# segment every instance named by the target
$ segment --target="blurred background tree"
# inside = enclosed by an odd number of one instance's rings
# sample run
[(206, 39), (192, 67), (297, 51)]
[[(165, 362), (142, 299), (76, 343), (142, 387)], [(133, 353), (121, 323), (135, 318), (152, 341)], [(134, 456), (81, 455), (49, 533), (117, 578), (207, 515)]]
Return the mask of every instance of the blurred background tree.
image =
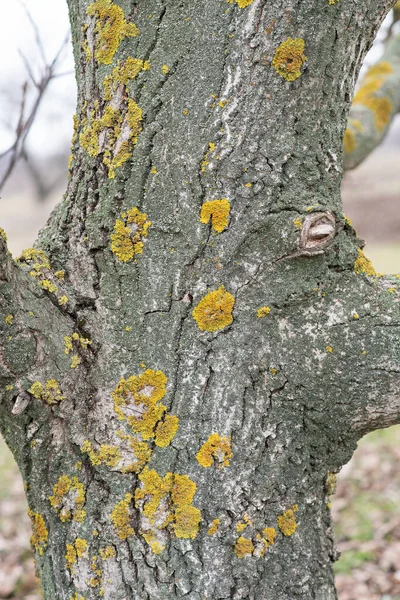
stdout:
[[(55, 204), (59, 202), (66, 185), (68, 159), (76, 92), (70, 43), (61, 44), (69, 28), (66, 2), (61, 0), (29, 0), (29, 12), (21, 2), (8, 3), (7, 18), (0, 21), (0, 50), (5, 58), (0, 66), (0, 183), (6, 176), (22, 123), (29, 124), (27, 135), (18, 147), (18, 157), (1, 191), (0, 220), (8, 235), (10, 250), (17, 256), (23, 248), (31, 245)], [(400, 458), (399, 439), (400, 427), (376, 432), (364, 438), (354, 457), (339, 476), (337, 494), (331, 498), (338, 545), (343, 554), (336, 567), (339, 600), (400, 600), (400, 474), (396, 466)], [(368, 121), (367, 107), (354, 105), (350, 116), (346, 152), (346, 173), (343, 185), (344, 206), (361, 238), (367, 241), (366, 251), (379, 272), (398, 272), (400, 262), (400, 216), (399, 212), (400, 176), (397, 168), (400, 158), (400, 120), (397, 113), (400, 109), (400, 0), (385, 22), (362, 70), (359, 91), (365, 83), (370, 69), (380, 60), (390, 60), (393, 65), (389, 94), (393, 101), (389, 120), (376, 130)], [(0, 599), (38, 600), (40, 596), (35, 581), (33, 559), (29, 548), (30, 526), (20, 475), (4, 441), (0, 441)], [(43, 91), (40, 86), (56, 56), (57, 61)], [(362, 121), (362, 128), (354, 124)], [(32, 123), (27, 122), (33, 113)]]

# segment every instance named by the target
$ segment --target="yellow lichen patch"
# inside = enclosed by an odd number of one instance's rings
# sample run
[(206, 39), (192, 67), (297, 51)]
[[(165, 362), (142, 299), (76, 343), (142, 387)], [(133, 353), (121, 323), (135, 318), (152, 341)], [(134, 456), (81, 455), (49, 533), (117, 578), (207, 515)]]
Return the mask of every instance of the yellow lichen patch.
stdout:
[(3, 228), (0, 227), (0, 237), (5, 241), (3, 242), (7, 242), (7, 237), (6, 233)]
[(114, 231), (111, 235), (111, 250), (121, 262), (127, 262), (133, 258), (136, 254), (142, 254), (144, 245), (143, 241), (148, 235), (148, 230), (152, 223), (147, 220), (147, 215), (139, 211), (136, 206), (122, 214), (123, 221), (118, 219), (114, 226)]
[(98, 451), (94, 450), (90, 441), (85, 440), (81, 447), (81, 451), (88, 454), (92, 465), (97, 466), (105, 465), (106, 466), (112, 468), (116, 467), (121, 460), (121, 456), (118, 447), (110, 445), (101, 444)]
[(274, 545), (277, 534), (275, 528), (269, 527), (264, 529), (263, 529), (262, 533), (268, 545)]
[(335, 473), (331, 472), (329, 472), (326, 479), (325, 484), (325, 490), (327, 494), (328, 495), (332, 495), (335, 493), (336, 489), (337, 481), (337, 477)]
[(65, 475), (59, 478), (53, 489), (53, 495), (49, 497), (50, 504), (57, 512), (61, 521), (66, 522), (72, 520), (83, 523), (86, 513), (83, 509), (85, 502), (85, 492), (83, 483), (80, 482), (77, 477), (69, 477)]
[(8, 314), (5, 318), (4, 320), (7, 325), (12, 325), (14, 321), (14, 316), (10, 314)]
[(100, 555), (102, 560), (105, 560), (113, 558), (116, 556), (116, 552), (114, 547), (112, 546), (107, 546), (106, 548), (102, 549), (100, 549)]
[(326, 345), (326, 351), (329, 353), (333, 353), (333, 349), (332, 347), (328, 345), (327, 347)]
[[(165, 375), (160, 371), (156, 371), (148, 369), (138, 376), (131, 376), (126, 380), (122, 378), (111, 395), (113, 399), (115, 412), (120, 420), (126, 420), (135, 433), (140, 433), (144, 440), (154, 438), (156, 426), (162, 418), (167, 408), (159, 401), (165, 396), (167, 379)], [(170, 422), (169, 427), (174, 425)]]
[(169, 446), (175, 435), (178, 429), (179, 421), (178, 417), (170, 415), (166, 415), (164, 421), (160, 421), (157, 426), (155, 434), (155, 444), (159, 447), (165, 447)]
[(358, 249), (358, 257), (354, 264), (354, 270), (356, 274), (361, 274), (361, 273), (365, 274), (369, 276), (377, 276), (377, 273), (374, 268), (371, 262), (365, 255), (361, 249)]
[(66, 306), (68, 303), (68, 298), (65, 294), (58, 299), (58, 304), (61, 306)]
[(61, 281), (64, 281), (65, 277), (65, 272), (63, 270), (59, 270), (54, 273), (55, 277)]
[(379, 93), (384, 83), (387, 76), (393, 73), (393, 69), (389, 62), (385, 61), (380, 61), (370, 68), (363, 80), (357, 92), (354, 97), (353, 105), (361, 104), (371, 110), (374, 115), (375, 124), (376, 128), (380, 131), (389, 123), (393, 109), (393, 105), (391, 101)]
[(105, 78), (104, 83), (104, 99), (107, 101), (111, 101), (114, 95), (121, 86), (126, 86), (129, 82), (133, 80), (143, 71), (148, 71), (150, 68), (150, 62), (135, 58), (128, 57), (125, 62), (118, 62), (118, 65), (113, 69), (112, 73)]
[(132, 23), (127, 23), (122, 8), (110, 0), (97, 0), (87, 7), (87, 16), (92, 16), (96, 18), (95, 31), (97, 37), (95, 51), (95, 57), (98, 62), (110, 65), (121, 41), (127, 37), (136, 37), (139, 33), (138, 28)]
[(291, 509), (286, 510), (282, 515), (278, 516), (277, 520), (278, 526), (281, 532), (286, 536), (290, 536), (294, 534), (296, 530), (297, 526), (296, 520), (295, 513), (298, 509), (298, 505), (293, 505)]
[(44, 279), (39, 282), (40, 287), (44, 290), (49, 292), (50, 293), (54, 293), (54, 294), (58, 292), (58, 288), (49, 280), (48, 279)]
[(47, 381), (45, 385), (39, 382), (34, 382), (30, 387), (29, 391), (35, 398), (40, 399), (50, 405), (59, 403), (65, 398), (62, 394), (59, 384), (56, 379), (52, 379)]
[(30, 517), (32, 525), (32, 535), (30, 539), (31, 544), (34, 549), (41, 555), (42, 555), (47, 546), (48, 538), (48, 532), (43, 518), (40, 514), (28, 509), (28, 516)]
[(209, 293), (203, 298), (193, 310), (192, 315), (196, 322), (200, 330), (211, 331), (215, 331), (223, 329), (232, 323), (233, 319), (232, 312), (234, 304), (234, 298), (222, 285), (219, 289)]
[(73, 544), (66, 544), (66, 556), (65, 554), (66, 564), (67, 568), (72, 572), (74, 564), (76, 563), (79, 558), (85, 557), (88, 549), (88, 544), (86, 540), (81, 538), (76, 538)]
[(85, 600), (84, 596), (81, 595), (76, 592), (72, 595), (74, 596), (71, 596), (70, 600)]
[(112, 523), (117, 532), (120, 539), (125, 539), (135, 533), (133, 528), (130, 525), (131, 518), (129, 513), (129, 509), (132, 498), (132, 494), (126, 493), (124, 499), (115, 505), (110, 517)]
[(43, 251), (32, 248), (24, 250), (20, 256), (17, 260), (20, 264), (26, 263), (31, 269), (30, 273), (29, 273), (32, 277), (43, 278), (46, 272), (50, 271), (51, 267), (49, 259)]
[(302, 219), (299, 217), (294, 220), (294, 224), (297, 229), (301, 229), (302, 227)]
[(267, 306), (263, 306), (257, 310), (257, 317), (259, 318), (263, 318), (267, 316), (271, 311), (271, 308)]
[(136, 506), (140, 509), (147, 522), (147, 529), (144, 533), (153, 535), (168, 527), (179, 538), (194, 539), (198, 532), (201, 519), (201, 512), (191, 504), (198, 486), (187, 476), (169, 472), (162, 479), (155, 470), (150, 470), (146, 467), (138, 477), (143, 486), (135, 491)]
[(305, 44), (303, 39), (299, 38), (289, 38), (283, 42), (277, 49), (272, 62), (272, 65), (278, 74), (288, 81), (293, 81), (301, 76), (301, 68), (307, 57), (304, 54)]
[(215, 433), (210, 435), (207, 441), (202, 446), (196, 455), (196, 458), (200, 465), (206, 468), (211, 467), (215, 462), (221, 468), (229, 466), (232, 456), (231, 443), (231, 439), (226, 437), (222, 437), (217, 433)]
[(243, 532), (246, 529), (248, 525), (248, 523), (243, 521), (240, 521), (236, 526), (236, 531), (239, 533)]
[(206, 224), (211, 221), (212, 228), (219, 233), (223, 232), (227, 228), (229, 219), (230, 205), (228, 199), (224, 198), (223, 199), (204, 202), (201, 209), (200, 216), (200, 222)]
[(115, 170), (126, 162), (132, 155), (132, 148), (137, 143), (139, 134), (142, 130), (142, 118), (143, 114), (142, 110), (133, 99), (128, 99), (124, 111), (117, 109), (110, 105), (106, 106), (104, 113), (99, 115), (93, 110), (90, 115), (90, 122), (80, 135), (80, 141), (81, 145), (91, 157), (96, 157), (103, 151), (103, 162), (109, 169), (108, 174), (109, 178), (114, 178), (116, 173)]
[(164, 75), (168, 74), (169, 70), (169, 67), (167, 65), (163, 65), (162, 68), (162, 72)]
[(208, 534), (208, 535), (212, 536), (216, 534), (218, 532), (220, 525), (220, 520), (221, 519), (217, 518), (213, 520), (207, 532)]
[[(88, 346), (92, 344), (92, 341), (79, 335), (79, 333), (75, 332), (70, 336), (64, 336), (64, 351), (66, 355), (68, 355), (76, 349), (76, 348), (86, 350)], [(71, 369), (77, 368), (82, 361), (78, 354), (72, 354), (70, 365)]]
[[(143, 468), (149, 461), (152, 455), (152, 451), (148, 444), (139, 440), (131, 435), (129, 435), (120, 430), (115, 433), (120, 439), (127, 443), (130, 450), (134, 452), (135, 462), (128, 465), (123, 466), (120, 470), (124, 473), (132, 472), (136, 473), (140, 472)], [(121, 446), (121, 452), (123, 449)]]
[(242, 537), (241, 537), (236, 541), (235, 548), (235, 552), (238, 558), (243, 558), (246, 556), (251, 556), (254, 550), (254, 546), (252, 540)]

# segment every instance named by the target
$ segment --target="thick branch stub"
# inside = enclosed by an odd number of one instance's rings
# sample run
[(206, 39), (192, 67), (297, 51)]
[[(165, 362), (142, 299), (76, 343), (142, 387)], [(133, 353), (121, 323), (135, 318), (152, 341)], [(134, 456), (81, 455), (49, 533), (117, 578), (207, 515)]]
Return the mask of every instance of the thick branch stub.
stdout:
[(355, 168), (381, 143), (386, 134), (393, 119), (400, 110), (400, 34), (390, 41), (384, 54), (380, 60), (369, 69), (355, 95), (349, 116), (348, 123), (344, 138), (344, 166), (346, 170)]

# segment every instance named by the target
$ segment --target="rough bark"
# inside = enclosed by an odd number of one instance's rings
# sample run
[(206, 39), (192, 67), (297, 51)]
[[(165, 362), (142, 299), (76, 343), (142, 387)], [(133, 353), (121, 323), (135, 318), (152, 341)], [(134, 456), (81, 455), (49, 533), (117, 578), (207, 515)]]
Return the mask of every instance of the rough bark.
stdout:
[[(115, 50), (97, 42), (112, 2), (70, 0), (78, 89), (77, 125), (68, 191), (40, 236), (36, 247), (46, 254), (28, 253), (15, 265), (1, 240), (1, 430), (17, 460), (26, 484), (38, 567), (45, 599), (108, 600), (336, 599), (332, 567), (335, 558), (328, 501), (334, 473), (350, 458), (359, 438), (370, 430), (399, 422), (399, 283), (395, 277), (378, 277), (360, 251), (361, 242), (343, 216), (340, 195), (343, 132), (359, 66), (392, 2), (341, 0), (335, 4), (313, 0), (233, 2), (219, 0), (172, 2), (159, 0), (119, 1), (127, 22), (114, 12), (120, 38)], [(141, 60), (135, 78), (124, 71), (129, 57)], [(281, 61), (288, 47), (293, 61)], [(213, 209), (212, 224), (206, 222), (208, 209)]]

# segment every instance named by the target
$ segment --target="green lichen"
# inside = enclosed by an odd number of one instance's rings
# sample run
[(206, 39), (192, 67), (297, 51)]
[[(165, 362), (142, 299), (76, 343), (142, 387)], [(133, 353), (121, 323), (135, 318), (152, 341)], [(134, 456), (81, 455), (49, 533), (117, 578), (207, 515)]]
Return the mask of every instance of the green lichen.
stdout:
[(127, 37), (136, 37), (140, 32), (134, 23), (127, 23), (122, 8), (110, 0), (97, 0), (88, 6), (86, 13), (89, 16), (95, 17), (96, 21), (95, 27), (96, 41), (94, 56), (97, 61), (104, 64), (111, 64), (120, 43)]
[(133, 259), (135, 255), (143, 253), (144, 244), (144, 240), (148, 235), (148, 230), (152, 223), (147, 220), (147, 215), (139, 211), (137, 207), (134, 207), (121, 214), (123, 221), (118, 218), (114, 226), (114, 231), (111, 235), (111, 249), (120, 262), (127, 262)]
[(294, 81), (301, 76), (301, 68), (307, 57), (304, 55), (305, 43), (303, 39), (299, 38), (288, 38), (286, 41), (282, 42), (276, 51), (272, 63), (272, 65), (277, 73), (286, 80), (291, 82)]

